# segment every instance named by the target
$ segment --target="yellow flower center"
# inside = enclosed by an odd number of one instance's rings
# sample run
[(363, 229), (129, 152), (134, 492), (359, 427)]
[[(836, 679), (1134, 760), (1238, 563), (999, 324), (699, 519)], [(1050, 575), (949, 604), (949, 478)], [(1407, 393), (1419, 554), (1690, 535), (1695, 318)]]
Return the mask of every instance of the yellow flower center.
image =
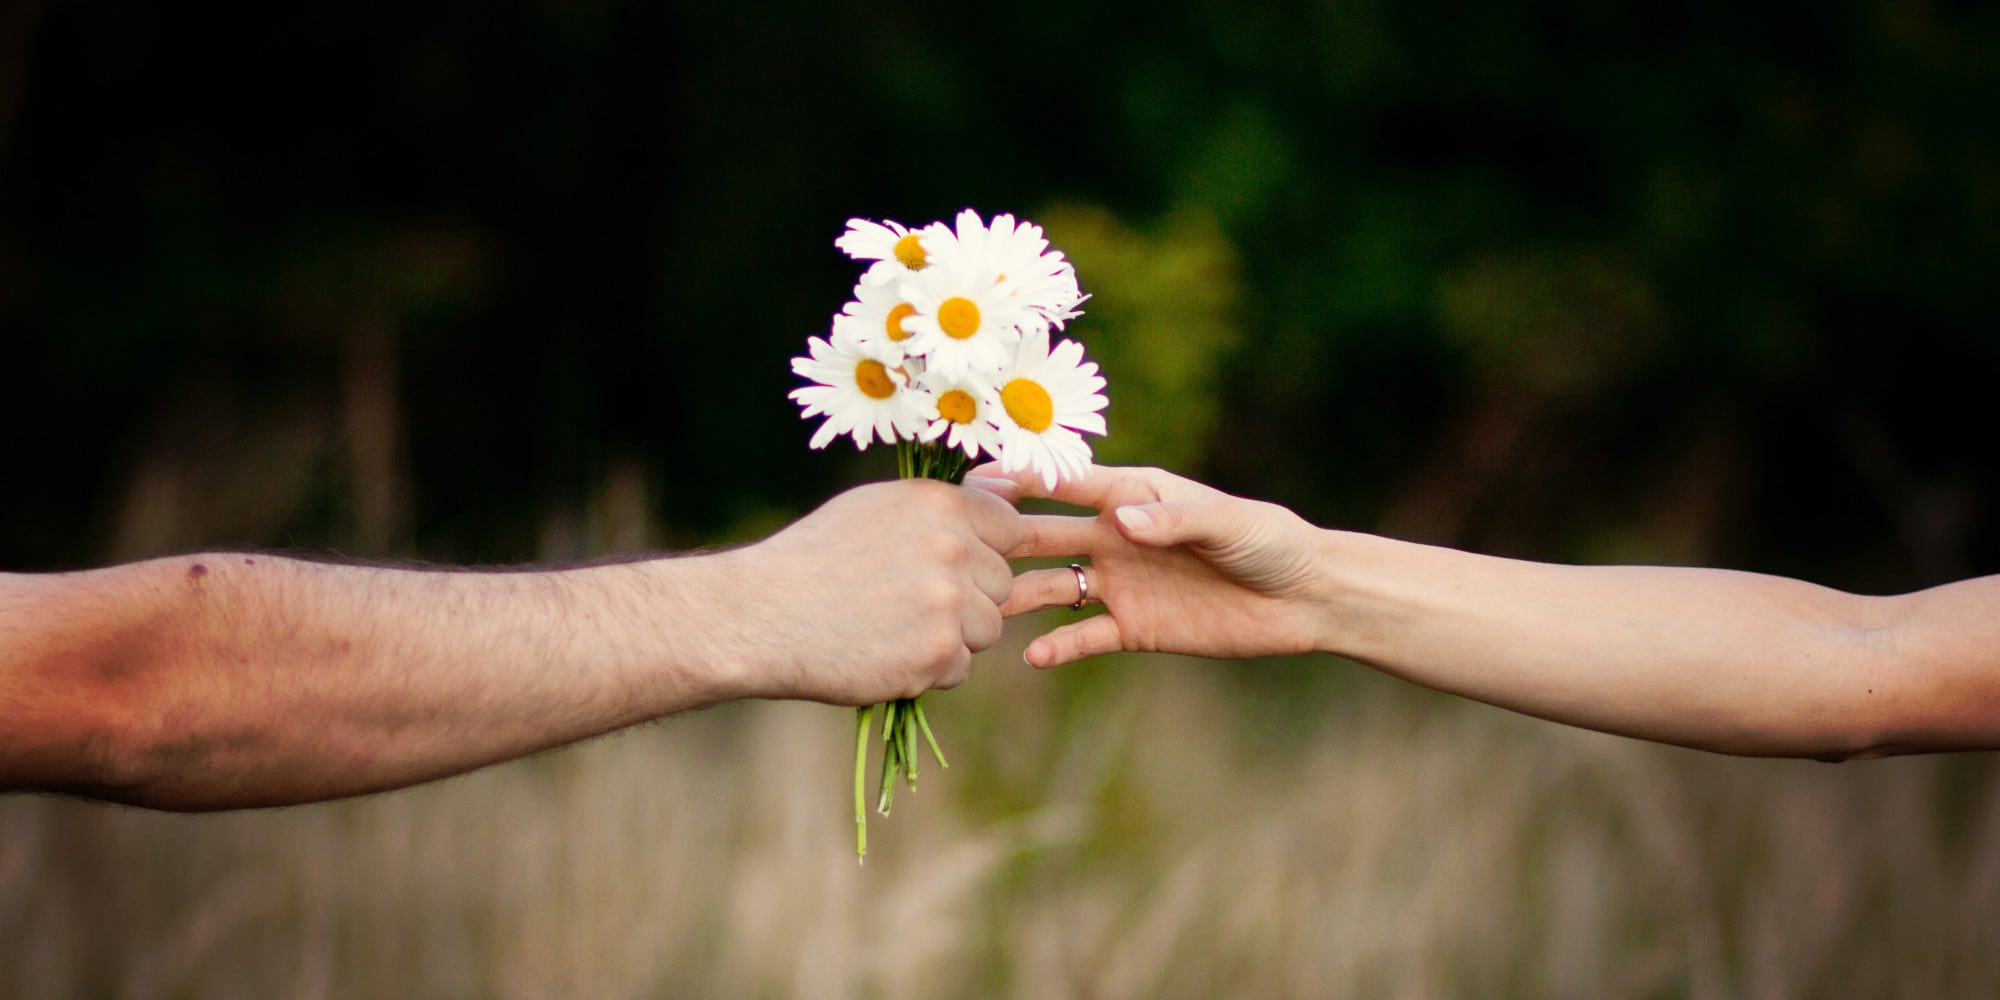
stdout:
[(1001, 390), (1001, 398), (1004, 408), (1016, 424), (1029, 431), (1039, 433), (1046, 431), (1053, 422), (1053, 402), (1046, 389), (1036, 382), (1025, 378), (1015, 378)]
[(887, 315), (885, 326), (887, 335), (891, 341), (899, 342), (913, 335), (903, 328), (903, 321), (916, 312), (915, 307), (905, 302), (894, 307)]
[(864, 359), (857, 364), (855, 370), (855, 379), (857, 387), (867, 395), (875, 399), (887, 399), (895, 393), (896, 387), (883, 363), (870, 359)]
[(907, 268), (913, 271), (924, 269), (927, 265), (927, 259), (918, 234), (913, 232), (900, 238), (894, 246), (893, 253), (896, 259)]
[(961, 297), (954, 297), (945, 300), (939, 307), (937, 317), (940, 326), (944, 333), (956, 339), (967, 339), (979, 331), (981, 323), (980, 311), (976, 303)]
[(940, 395), (938, 401), (938, 409), (941, 416), (958, 424), (969, 424), (977, 417), (977, 403), (968, 393), (954, 388)]

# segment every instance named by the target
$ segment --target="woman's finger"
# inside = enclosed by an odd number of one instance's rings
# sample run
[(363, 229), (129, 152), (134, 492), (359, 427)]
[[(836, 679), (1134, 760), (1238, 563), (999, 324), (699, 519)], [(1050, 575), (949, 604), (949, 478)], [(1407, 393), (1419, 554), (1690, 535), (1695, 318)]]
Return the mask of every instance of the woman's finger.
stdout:
[(1082, 565), (1083, 583), (1079, 585), (1077, 571), (1067, 567), (1027, 571), (1015, 577), (1012, 591), (1001, 607), (1001, 615), (1009, 617), (1020, 614), (1076, 604), (1081, 598), (1089, 603), (1101, 603), (1103, 597), (1097, 577), (1088, 565)]
[(1090, 555), (1107, 537), (1115, 537), (1117, 531), (1094, 516), (1026, 515), (1021, 518), (1021, 533), (1018, 543), (1006, 553), (1011, 558)]
[(1103, 614), (1056, 629), (1031, 641), (1024, 653), (1024, 659), (1037, 669), (1046, 669), (1074, 662), (1088, 657), (1123, 650), (1123, 642), (1117, 622), (1111, 615)]

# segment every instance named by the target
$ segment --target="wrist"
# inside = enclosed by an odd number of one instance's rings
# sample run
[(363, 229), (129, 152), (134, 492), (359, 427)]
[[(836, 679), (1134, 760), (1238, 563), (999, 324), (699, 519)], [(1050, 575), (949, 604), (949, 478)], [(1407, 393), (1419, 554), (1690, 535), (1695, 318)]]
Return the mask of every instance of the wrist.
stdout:
[(1358, 532), (1332, 529), (1315, 529), (1317, 535), (1312, 539), (1310, 563), (1316, 570), (1309, 588), (1313, 627), (1313, 647), (1315, 651), (1355, 659), (1363, 658), (1367, 643), (1363, 640), (1369, 629), (1366, 596), (1378, 538)]
[[(731, 609), (741, 607), (746, 595), (734, 559), (735, 551), (666, 557), (578, 570), (581, 585), (570, 593), (582, 640), (598, 648), (589, 658), (603, 658), (605, 670), (629, 676), (628, 696), (644, 707), (644, 716), (655, 717), (732, 700), (766, 696), (754, 684), (758, 671), (750, 644)], [(605, 613), (618, 608), (615, 619)]]
[(687, 597), (690, 622), (688, 647), (683, 654), (688, 669), (698, 677), (706, 699), (703, 704), (746, 699), (779, 699), (792, 697), (779, 644), (772, 641), (775, 625), (765, 611), (776, 592), (766, 569), (765, 542), (670, 561), (682, 580), (678, 583)]
[(1452, 549), (1350, 531), (1330, 531), (1321, 558), (1325, 567), (1320, 642), (1323, 651), (1368, 664), (1403, 663), (1410, 659), (1412, 638), (1419, 629), (1432, 629), (1442, 616), (1456, 616), (1468, 589), (1480, 579), (1478, 558)]

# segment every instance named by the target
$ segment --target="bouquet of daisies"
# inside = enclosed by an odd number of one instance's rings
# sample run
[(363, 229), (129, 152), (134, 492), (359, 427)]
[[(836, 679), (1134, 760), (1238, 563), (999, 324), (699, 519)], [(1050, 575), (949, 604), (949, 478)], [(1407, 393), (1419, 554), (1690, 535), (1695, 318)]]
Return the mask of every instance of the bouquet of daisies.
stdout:
[[(896, 445), (900, 475), (959, 483), (973, 460), (987, 454), (1009, 472), (1029, 470), (1049, 486), (1087, 473), (1092, 453), (1082, 434), (1105, 435), (1103, 379), (1075, 341), (1050, 339), (1081, 313), (1083, 299), (1073, 265), (1050, 246), (1040, 226), (1005, 213), (987, 221), (968, 208), (949, 225), (939, 222), (914, 230), (893, 221), (852, 220), (834, 245), (854, 259), (869, 262), (849, 301), (832, 320), (830, 339), (809, 338), (809, 357), (794, 358), (793, 371), (814, 383), (791, 392), (807, 419), (826, 417), (809, 441), (816, 450), (846, 434), (863, 450), (876, 440)], [(898, 775), (915, 788), (919, 731), (942, 766), (946, 763), (916, 698), (858, 709), (854, 784), (858, 855), (866, 855), (866, 757), (875, 714), (883, 715), (884, 758), (876, 809), (888, 816)]]

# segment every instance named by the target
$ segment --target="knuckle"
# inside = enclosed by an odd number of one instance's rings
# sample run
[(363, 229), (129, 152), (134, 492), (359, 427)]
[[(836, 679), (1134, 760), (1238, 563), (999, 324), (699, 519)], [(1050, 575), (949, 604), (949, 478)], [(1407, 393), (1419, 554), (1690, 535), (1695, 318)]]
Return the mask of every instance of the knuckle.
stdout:
[(967, 553), (968, 568), (973, 572), (1008, 576), (1012, 575), (1011, 566), (1003, 553), (982, 545), (968, 546)]
[(914, 602), (919, 612), (928, 617), (940, 617), (956, 614), (961, 602), (961, 592), (956, 583), (943, 577), (932, 576), (919, 583)]
[(1020, 547), (1025, 540), (1025, 535), (1028, 521), (1016, 514), (1010, 522), (1007, 530), (1003, 532), (998, 543), (993, 550), (1004, 558), (1006, 554)]
[(1148, 502), (1157, 502), (1163, 499), (1163, 488), (1175, 479), (1173, 474), (1157, 466), (1148, 466), (1137, 469), (1137, 474), (1134, 478), (1138, 494)]
[(933, 516), (944, 516), (955, 512), (960, 502), (957, 491), (945, 484), (933, 480), (914, 479), (899, 481), (907, 485), (906, 496), (902, 500), (910, 509)]
[(967, 561), (970, 555), (970, 546), (963, 536), (951, 531), (936, 531), (926, 534), (922, 541), (920, 556), (930, 563), (947, 566), (958, 566)]
[(1023, 547), (1031, 549), (1037, 549), (1047, 541), (1046, 533), (1038, 522), (1023, 517), (1020, 521), (1020, 527), (1014, 540), (1014, 545), (1008, 548)]
[(925, 636), (915, 643), (915, 650), (919, 655), (925, 668), (934, 669), (941, 665), (947, 667), (959, 657), (969, 655), (956, 630), (940, 628), (928, 631)]
[(1065, 663), (1072, 662), (1078, 658), (1078, 644), (1075, 637), (1069, 634), (1053, 634), (1049, 638), (1055, 650), (1057, 662)]
[(946, 673), (940, 677), (936, 687), (940, 689), (947, 690), (957, 687), (970, 678), (972, 661), (971, 657), (969, 653), (955, 657)]
[(965, 635), (967, 648), (974, 652), (990, 648), (1000, 637), (1004, 628), (1004, 621), (999, 614), (997, 608), (983, 608), (975, 613)]

